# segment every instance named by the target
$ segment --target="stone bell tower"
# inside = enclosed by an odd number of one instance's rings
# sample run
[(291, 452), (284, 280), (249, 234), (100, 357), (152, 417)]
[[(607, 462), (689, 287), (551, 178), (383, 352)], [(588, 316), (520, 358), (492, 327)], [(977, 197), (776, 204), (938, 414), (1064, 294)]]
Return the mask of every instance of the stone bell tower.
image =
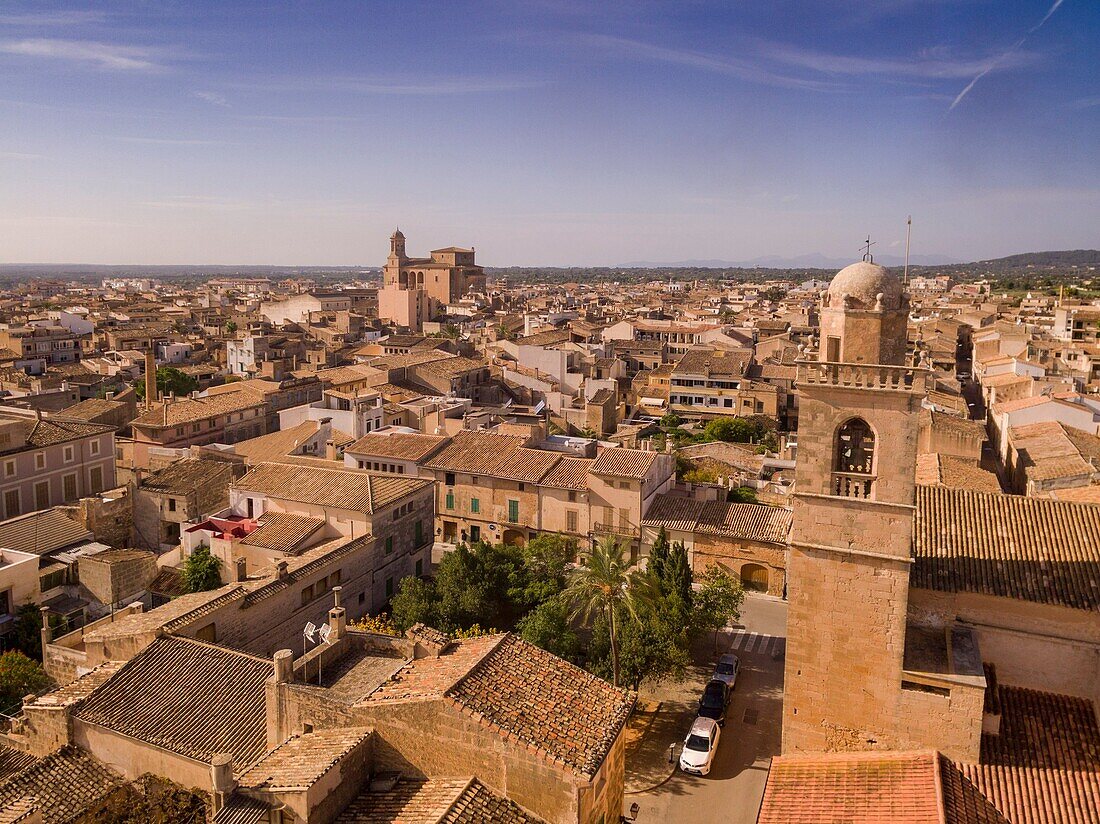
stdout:
[(905, 366), (908, 300), (898, 279), (868, 259), (840, 270), (822, 297), (820, 347), (816, 356), (798, 361), (799, 439), (788, 577), (790, 594), (784, 696), (783, 753), (882, 748), (895, 745), (904, 648), (913, 516), (918, 411), (925, 392), (925, 370)]

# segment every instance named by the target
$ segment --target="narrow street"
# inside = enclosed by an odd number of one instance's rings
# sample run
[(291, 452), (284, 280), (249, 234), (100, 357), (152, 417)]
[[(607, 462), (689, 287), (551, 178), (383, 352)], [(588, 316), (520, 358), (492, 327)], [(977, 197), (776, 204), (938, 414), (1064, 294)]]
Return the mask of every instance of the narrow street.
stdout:
[[(639, 699), (652, 705), (659, 700), (661, 709), (647, 724), (646, 733), (636, 749), (627, 751), (627, 791), (624, 814), (634, 802), (639, 805), (638, 823), (673, 822), (748, 824), (755, 822), (771, 757), (779, 754), (787, 603), (772, 597), (748, 593), (744, 602), (741, 624), (719, 635), (719, 653), (714, 651), (713, 636), (702, 640), (696, 655), (696, 664), (685, 681), (643, 689)], [(668, 764), (669, 743), (675, 744), (675, 756), (696, 713), (698, 696), (710, 676), (719, 654), (728, 651), (740, 656), (742, 668), (729, 708), (713, 770), (707, 777), (689, 776)]]

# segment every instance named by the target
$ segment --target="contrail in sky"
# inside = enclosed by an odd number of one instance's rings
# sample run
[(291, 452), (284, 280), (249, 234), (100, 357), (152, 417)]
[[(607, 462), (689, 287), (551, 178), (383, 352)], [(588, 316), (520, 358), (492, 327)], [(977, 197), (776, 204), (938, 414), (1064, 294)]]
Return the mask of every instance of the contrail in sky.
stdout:
[(958, 95), (950, 105), (948, 111), (953, 110), (975, 86), (981, 79), (998, 66), (1025, 43), (1028, 37), (1035, 33), (1045, 24), (1064, 2), (1064, 0), (1056, 0), (1039, 23), (1034, 26), (1012, 46), (992, 61), (976, 75)]

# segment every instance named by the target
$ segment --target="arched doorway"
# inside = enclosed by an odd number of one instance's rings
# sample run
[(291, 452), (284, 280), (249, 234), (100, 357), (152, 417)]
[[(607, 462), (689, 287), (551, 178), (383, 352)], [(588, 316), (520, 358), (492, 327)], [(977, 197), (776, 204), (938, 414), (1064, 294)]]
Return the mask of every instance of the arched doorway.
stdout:
[(760, 592), (767, 592), (768, 588), (768, 572), (767, 568), (758, 564), (749, 563), (742, 566), (740, 573), (742, 587), (746, 590)]
[(509, 546), (523, 547), (526, 543), (526, 536), (522, 530), (508, 529), (503, 532), (502, 543)]

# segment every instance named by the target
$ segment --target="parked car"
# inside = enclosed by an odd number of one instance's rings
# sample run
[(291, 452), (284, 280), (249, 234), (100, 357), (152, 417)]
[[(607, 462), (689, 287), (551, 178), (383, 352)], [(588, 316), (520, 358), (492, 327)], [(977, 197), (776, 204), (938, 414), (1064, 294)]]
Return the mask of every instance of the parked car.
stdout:
[(715, 720), (719, 725), (724, 725), (725, 721), (726, 708), (730, 697), (730, 689), (724, 681), (718, 680), (712, 680), (707, 683), (700, 699), (698, 710), (698, 716)]
[(731, 691), (735, 688), (736, 682), (740, 667), (740, 662), (738, 656), (731, 654), (725, 654), (720, 657), (712, 676), (712, 680), (720, 680), (727, 684)]
[(694, 721), (686, 738), (680, 755), (679, 764), (681, 770), (687, 773), (704, 776), (710, 772), (719, 741), (721, 730), (718, 724), (711, 718), (697, 717)]

